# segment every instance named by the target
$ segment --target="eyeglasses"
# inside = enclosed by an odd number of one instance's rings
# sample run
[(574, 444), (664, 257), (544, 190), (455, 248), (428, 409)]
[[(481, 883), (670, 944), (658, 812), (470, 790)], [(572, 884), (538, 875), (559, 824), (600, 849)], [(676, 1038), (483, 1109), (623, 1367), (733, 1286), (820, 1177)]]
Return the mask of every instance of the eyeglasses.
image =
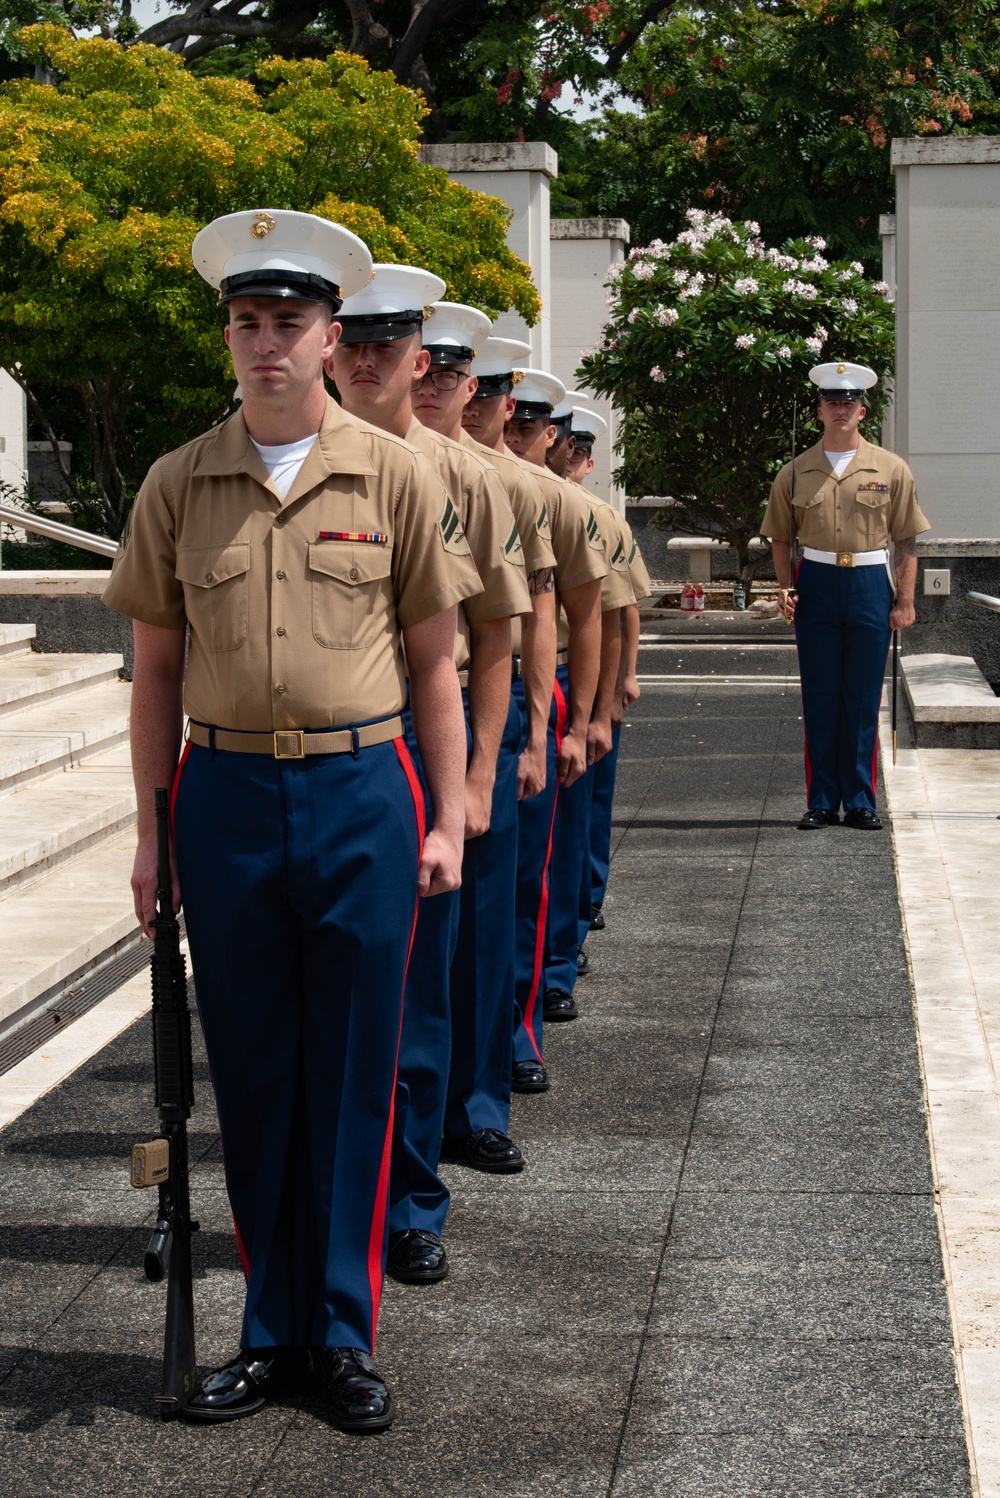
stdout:
[(461, 381), (469, 378), (468, 373), (452, 368), (429, 370), (421, 379), (415, 382), (414, 389), (419, 389), (428, 379), (438, 392), (450, 392), (456, 390)]

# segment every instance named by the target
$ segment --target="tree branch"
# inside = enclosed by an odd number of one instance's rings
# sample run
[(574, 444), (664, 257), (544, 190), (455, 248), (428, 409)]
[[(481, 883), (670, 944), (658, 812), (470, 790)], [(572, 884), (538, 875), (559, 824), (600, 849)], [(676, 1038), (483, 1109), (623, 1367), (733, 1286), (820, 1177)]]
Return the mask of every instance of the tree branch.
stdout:
[(616, 77), (622, 63), (640, 38), (646, 27), (658, 21), (663, 15), (674, 7), (675, 0), (650, 0), (634, 26), (622, 34), (618, 42), (610, 50), (602, 72), (609, 77)]
[(421, 55), (433, 29), (441, 20), (454, 15), (469, 7), (469, 0), (412, 0), (410, 22), (392, 61), (392, 70), (398, 82), (406, 84), (410, 79), (417, 60)]
[(391, 36), (388, 30), (375, 20), (366, 0), (344, 0), (352, 22), (352, 34), (348, 49), (352, 53), (359, 55), (370, 61), (391, 47)]

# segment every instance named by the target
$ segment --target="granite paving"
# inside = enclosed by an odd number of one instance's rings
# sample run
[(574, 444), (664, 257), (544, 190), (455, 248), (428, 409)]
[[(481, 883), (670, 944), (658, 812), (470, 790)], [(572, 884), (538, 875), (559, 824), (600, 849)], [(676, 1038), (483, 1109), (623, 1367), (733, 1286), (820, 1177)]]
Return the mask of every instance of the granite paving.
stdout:
[[(589, 937), (590, 973), (578, 982), (579, 1021), (546, 1029), (549, 1094), (516, 1098), (511, 1129), (529, 1161), (521, 1177), (490, 1178), (450, 1165), (449, 1279), (430, 1288), (386, 1284), (377, 1357), (398, 1398), (397, 1424), (383, 1437), (358, 1439), (333, 1431), (313, 1396), (274, 1404), (254, 1419), (209, 1429), (160, 1420), (156, 1410), (164, 1291), (143, 1281), (141, 1261), (154, 1201), (127, 1186), (129, 1144), (154, 1131), (148, 1024), (135, 1023), (0, 1132), (0, 1493), (14, 1497), (379, 1498), (405, 1494), (466, 1498), (969, 1498), (971, 1486), (936, 1218), (919, 1061), (890, 837), (833, 829), (805, 836), (793, 826), (804, 805), (799, 698), (789, 651), (761, 660), (748, 651), (724, 667), (773, 681), (648, 683), (623, 735), (605, 930)], [(243, 1284), (224, 1191), (209, 1083), (201, 1056), (192, 1132), (198, 1360), (207, 1368), (234, 1352)], [(686, 649), (682, 675), (719, 673), (722, 663)], [(641, 669), (668, 675), (678, 660), (661, 649)]]

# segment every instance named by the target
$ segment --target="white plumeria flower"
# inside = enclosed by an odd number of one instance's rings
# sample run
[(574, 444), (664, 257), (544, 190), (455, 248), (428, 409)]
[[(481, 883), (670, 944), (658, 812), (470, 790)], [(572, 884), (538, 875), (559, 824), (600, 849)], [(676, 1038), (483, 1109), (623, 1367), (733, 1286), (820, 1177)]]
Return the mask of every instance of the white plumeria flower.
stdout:
[(826, 248), (826, 242), (821, 236), (815, 236), (807, 238), (806, 242), (812, 246), (816, 250), (821, 251)]
[(883, 296), (887, 296), (890, 292), (890, 288), (889, 283), (883, 280), (875, 283), (873, 288), (875, 292)]
[(633, 267), (633, 275), (636, 280), (649, 280), (655, 275), (655, 265), (644, 261), (639, 261)]
[(753, 348), (755, 343), (755, 339), (752, 335), (744, 334), (737, 337), (735, 341), (737, 348), (744, 351)]
[(810, 260), (801, 262), (801, 270), (809, 272), (820, 272), (828, 268), (828, 261), (822, 256), (818, 254)]
[(855, 261), (851, 262), (851, 268), (857, 275), (864, 275), (864, 267), (862, 263)]
[(640, 314), (640, 308), (633, 308), (629, 313), (627, 317), (628, 324), (634, 324), (637, 320)]
[(823, 327), (818, 324), (814, 332), (814, 336), (821, 341), (825, 341), (828, 336), (828, 331)]
[(667, 327), (671, 326), (679, 320), (679, 312), (674, 308), (664, 306), (660, 306), (657, 310), (655, 315), (658, 322), (663, 326)]
[(660, 366), (654, 365), (650, 370), (650, 377), (655, 381), (659, 383), (665, 382), (667, 378), (666, 374)]
[(804, 341), (807, 349), (812, 353), (817, 355), (822, 352), (823, 340), (817, 337), (807, 337)]
[(756, 237), (760, 235), (760, 225), (756, 221), (750, 220), (746, 220), (744, 223), (745, 227), (752, 236)]
[(858, 309), (858, 302), (853, 298), (845, 298), (842, 303), (844, 310), (848, 312), (850, 315), (854, 315)]
[(757, 293), (759, 289), (759, 284), (757, 280), (752, 277), (746, 277), (735, 280), (733, 290), (740, 295), (747, 295)]
[(777, 357), (782, 358), (791, 358), (791, 351), (790, 347), (786, 345), (783, 345), (775, 351)]

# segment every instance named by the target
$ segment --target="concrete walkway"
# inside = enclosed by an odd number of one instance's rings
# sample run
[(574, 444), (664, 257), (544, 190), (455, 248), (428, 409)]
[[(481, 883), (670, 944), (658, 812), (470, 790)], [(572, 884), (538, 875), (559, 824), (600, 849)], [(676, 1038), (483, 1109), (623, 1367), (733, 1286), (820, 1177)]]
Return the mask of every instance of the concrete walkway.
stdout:
[[(149, 1401), (158, 1381), (163, 1295), (140, 1276), (151, 1198), (127, 1187), (128, 1147), (153, 1126), (147, 1025), (134, 1024), (0, 1131), (0, 1493), (265, 1498), (431, 1494), (438, 1498), (968, 1498), (970, 1479), (938, 1231), (909, 977), (890, 838), (834, 829), (807, 837), (793, 830), (803, 800), (795, 657), (784, 645), (720, 657), (666, 643), (642, 659), (649, 681), (624, 737), (607, 930), (590, 938), (591, 975), (580, 981), (581, 1020), (546, 1032), (553, 1087), (547, 1096), (517, 1099), (513, 1130), (530, 1163), (522, 1178), (492, 1179), (451, 1166), (450, 1278), (435, 1288), (386, 1287), (378, 1357), (398, 1396), (399, 1420), (388, 1436), (362, 1441), (332, 1432), (315, 1402), (271, 1407), (255, 1419), (212, 1431), (159, 1422)], [(193, 1131), (199, 1357), (206, 1366), (231, 1355), (242, 1282), (226, 1204), (204, 1064)]]

